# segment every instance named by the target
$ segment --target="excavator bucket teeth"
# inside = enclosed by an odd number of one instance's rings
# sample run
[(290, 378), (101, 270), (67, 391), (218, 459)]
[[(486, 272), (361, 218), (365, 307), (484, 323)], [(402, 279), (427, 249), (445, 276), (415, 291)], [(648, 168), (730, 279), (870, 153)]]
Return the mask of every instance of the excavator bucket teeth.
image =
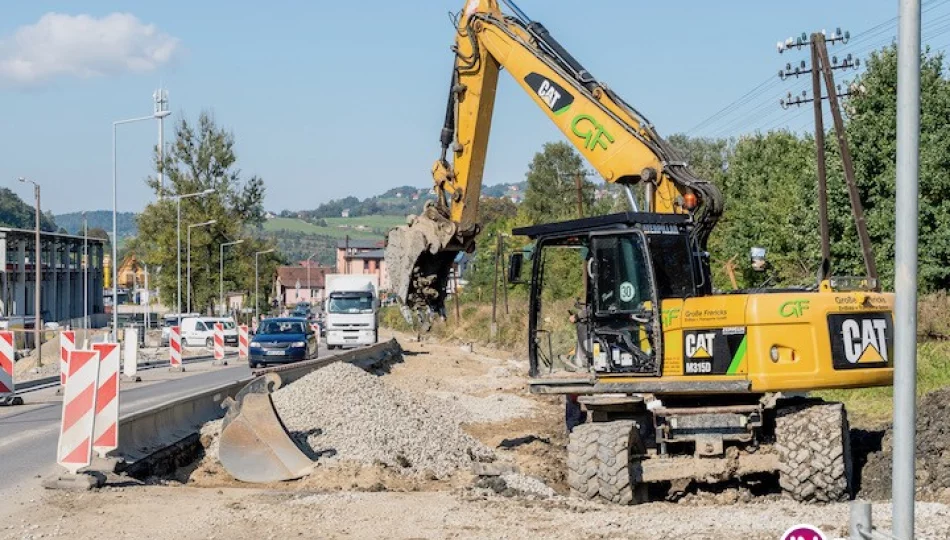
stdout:
[(253, 380), (238, 393), (234, 400), (226, 400), (224, 406), (228, 409), (223, 422), (219, 443), (219, 459), (224, 468), (237, 480), (252, 483), (264, 483), (292, 480), (310, 474), (315, 464), (303, 453), (290, 436), (273, 405), (270, 393), (280, 387), (282, 382), (278, 374), (270, 373)]
[(411, 219), (408, 225), (391, 230), (388, 236), (385, 258), (392, 288), (404, 306), (403, 313), (410, 321), (414, 313), (425, 327), (431, 314), (444, 315), (445, 286), (458, 248), (446, 249), (454, 239), (456, 228), (453, 223), (430, 208), (425, 214)]

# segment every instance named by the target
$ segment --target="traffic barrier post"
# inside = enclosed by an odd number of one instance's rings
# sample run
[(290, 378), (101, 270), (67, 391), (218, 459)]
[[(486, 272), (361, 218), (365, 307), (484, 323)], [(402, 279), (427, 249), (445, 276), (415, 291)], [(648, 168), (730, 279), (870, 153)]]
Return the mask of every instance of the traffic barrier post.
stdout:
[(180, 326), (174, 326), (170, 328), (169, 337), (170, 363), (170, 371), (184, 371), (182, 363), (182, 343), (180, 330)]
[(249, 353), (249, 329), (247, 325), (241, 325), (239, 328), (238, 353), (240, 359), (244, 360), (248, 359)]
[(74, 475), (81, 469), (91, 464), (99, 368), (99, 353), (94, 350), (74, 350), (69, 353), (69, 368), (64, 389), (61, 423), (57, 452), (57, 462)]
[(22, 398), (15, 395), (14, 367), (15, 363), (14, 332), (10, 331), (0, 331), (0, 404), (5, 405), (17, 405), (22, 404)]
[(138, 329), (133, 327), (125, 329), (123, 373), (127, 379), (134, 381), (140, 380), (137, 375), (138, 351)]
[(225, 359), (224, 336), (224, 327), (223, 323), (215, 323), (213, 327), (213, 346), (214, 364), (221, 365), (228, 365)]
[(96, 401), (94, 425), (93, 448), (98, 455), (103, 458), (118, 446), (117, 434), (118, 430), (120, 349), (118, 343), (99, 343), (92, 346), (99, 355), (98, 391)]
[(60, 382), (61, 386), (65, 385), (68, 369), (69, 352), (76, 349), (76, 339), (75, 332), (70, 330), (60, 331)]

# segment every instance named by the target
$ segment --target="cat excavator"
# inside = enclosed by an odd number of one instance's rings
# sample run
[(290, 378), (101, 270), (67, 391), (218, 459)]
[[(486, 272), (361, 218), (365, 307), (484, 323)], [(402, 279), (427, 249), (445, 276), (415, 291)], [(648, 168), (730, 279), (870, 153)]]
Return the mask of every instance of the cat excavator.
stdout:
[[(854, 481), (847, 414), (842, 404), (808, 397), (808, 391), (891, 385), (893, 377), (893, 293), (880, 293), (873, 278), (830, 276), (826, 264), (813, 286), (720, 291), (713, 287), (707, 243), (725, 204), (717, 186), (692, 174), (687, 164), (641, 113), (583, 67), (540, 23), (531, 19), (511, 0), (468, 0), (457, 17), (454, 56), (439, 157), (432, 169), (436, 199), (388, 236), (386, 258), (392, 286), (408, 319), (425, 326), (434, 317), (443, 317), (448, 278), (458, 252), (472, 252), (480, 228), (478, 208), (499, 73), (503, 68), (606, 182), (618, 185), (626, 195), (630, 211), (514, 229), (513, 234), (530, 239), (530, 249), (511, 255), (508, 280), (518, 282), (530, 271), (528, 336), (529, 386), (533, 393), (571, 396), (586, 410), (589, 420), (570, 430), (566, 476), (573, 495), (625, 504), (641, 502), (658, 493), (671, 497), (699, 483), (777, 478), (782, 490), (798, 501), (835, 501), (849, 497)], [(574, 256), (584, 283), (575, 336), (567, 355), (555, 350), (555, 342), (564, 345), (546, 305), (545, 284), (561, 277), (565, 252)], [(753, 268), (768, 269), (763, 250), (753, 249)]]

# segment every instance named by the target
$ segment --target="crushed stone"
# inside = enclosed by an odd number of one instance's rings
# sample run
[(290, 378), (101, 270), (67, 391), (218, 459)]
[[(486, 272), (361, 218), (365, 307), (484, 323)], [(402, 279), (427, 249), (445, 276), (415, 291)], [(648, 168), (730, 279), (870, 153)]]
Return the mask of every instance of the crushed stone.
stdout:
[(519, 418), (532, 416), (535, 412), (535, 406), (530, 400), (511, 394), (495, 394), (487, 396), (474, 396), (457, 392), (431, 391), (426, 394), (448, 402), (457, 406), (465, 416), (465, 422), (500, 422)]
[(445, 402), (399, 389), (387, 384), (380, 378), (350, 364), (336, 363), (316, 371), (273, 393), (272, 397), (275, 407), (295, 441), (321, 465), (342, 461), (354, 461), (369, 464), (382, 464), (406, 474), (430, 475), (437, 479), (446, 478), (461, 468), (469, 468), (473, 462), (486, 462), (494, 460), (494, 452), (461, 430), (460, 424), (466, 421), (465, 413)]

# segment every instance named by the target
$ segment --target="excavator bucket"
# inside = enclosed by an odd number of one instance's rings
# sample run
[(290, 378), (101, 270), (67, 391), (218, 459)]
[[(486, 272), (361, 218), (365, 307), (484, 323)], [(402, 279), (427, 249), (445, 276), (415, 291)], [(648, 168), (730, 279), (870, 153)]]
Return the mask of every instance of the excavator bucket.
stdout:
[(444, 316), (445, 289), (451, 267), (458, 250), (448, 248), (455, 238), (456, 226), (430, 205), (421, 216), (410, 216), (408, 225), (392, 229), (388, 234), (385, 258), (392, 288), (402, 303), (402, 313), (410, 324), (414, 323), (413, 316), (417, 317), (427, 330), (430, 315)]
[(237, 480), (252, 483), (264, 483), (293, 480), (309, 474), (315, 465), (300, 449), (291, 437), (275, 409), (271, 397), (271, 392), (281, 387), (282, 381), (277, 373), (268, 373), (253, 380), (239, 392), (233, 400), (227, 399), (222, 406), (227, 408), (219, 440), (219, 460), (226, 470)]

